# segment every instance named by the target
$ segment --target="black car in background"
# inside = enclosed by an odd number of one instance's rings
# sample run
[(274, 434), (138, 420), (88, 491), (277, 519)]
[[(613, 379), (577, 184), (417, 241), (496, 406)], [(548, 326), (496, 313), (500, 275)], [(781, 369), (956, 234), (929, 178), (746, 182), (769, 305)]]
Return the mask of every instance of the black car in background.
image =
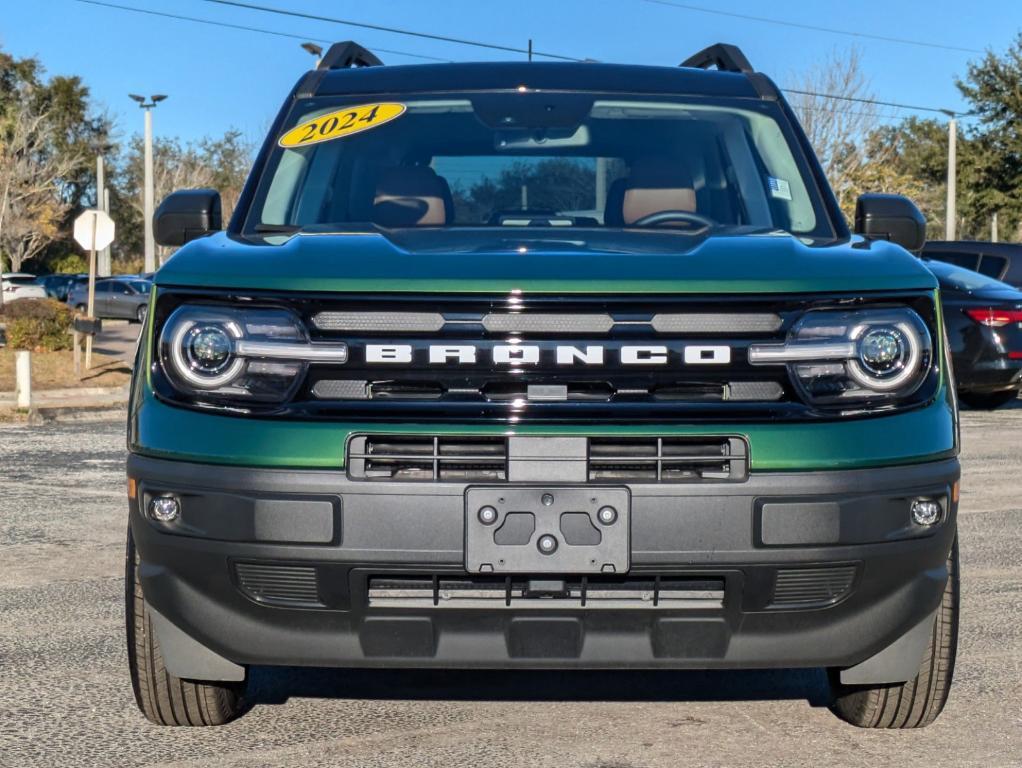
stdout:
[(926, 264), (939, 280), (942, 296), (942, 303), (960, 401), (974, 408), (993, 409), (1016, 399), (1022, 386), (1022, 291), (993, 278), (940, 261), (927, 260)]
[(1022, 244), (979, 241), (928, 241), (923, 248), (923, 258), (937, 260), (969, 270), (975, 271), (1018, 288), (1022, 288)]

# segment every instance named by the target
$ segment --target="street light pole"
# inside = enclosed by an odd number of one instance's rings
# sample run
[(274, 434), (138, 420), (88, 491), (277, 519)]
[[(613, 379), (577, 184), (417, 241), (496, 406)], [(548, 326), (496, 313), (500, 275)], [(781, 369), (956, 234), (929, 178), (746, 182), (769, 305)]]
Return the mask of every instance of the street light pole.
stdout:
[(949, 139), (948, 156), (947, 181), (946, 221), (945, 234), (945, 240), (952, 241), (956, 239), (956, 198), (957, 176), (956, 171), (957, 157), (957, 121), (953, 115), (948, 124)]
[(138, 103), (144, 111), (144, 173), (143, 206), (144, 228), (144, 271), (148, 273), (156, 271), (155, 243), (153, 234), (154, 190), (152, 116), (151, 111), (158, 103), (167, 98), (166, 94), (151, 95), (149, 102), (142, 96), (135, 94), (129, 94), (130, 98)]
[(300, 47), (307, 52), (315, 57), (315, 68), (318, 68), (320, 63), (323, 51), (322, 47), (312, 42), (304, 42)]
[(147, 107), (144, 111), (144, 189), (143, 193), (144, 239), (144, 271), (148, 273), (155, 271), (155, 244), (153, 234), (152, 219), (154, 207), (154, 193), (152, 143), (152, 109)]

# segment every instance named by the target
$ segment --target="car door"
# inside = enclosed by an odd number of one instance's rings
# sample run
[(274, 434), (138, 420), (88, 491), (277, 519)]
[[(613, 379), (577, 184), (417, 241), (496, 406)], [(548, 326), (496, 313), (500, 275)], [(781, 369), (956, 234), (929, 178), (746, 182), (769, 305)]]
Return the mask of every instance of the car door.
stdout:
[[(95, 283), (95, 302), (94, 315), (97, 317), (110, 317), (109, 310), (112, 282), (110, 281), (104, 281)], [(85, 294), (86, 303), (87, 303), (88, 291), (86, 285)]]
[(125, 283), (121, 281), (110, 281), (107, 309), (107, 316), (113, 318), (130, 318), (134, 316), (134, 302), (131, 300), (132, 292), (129, 286)]

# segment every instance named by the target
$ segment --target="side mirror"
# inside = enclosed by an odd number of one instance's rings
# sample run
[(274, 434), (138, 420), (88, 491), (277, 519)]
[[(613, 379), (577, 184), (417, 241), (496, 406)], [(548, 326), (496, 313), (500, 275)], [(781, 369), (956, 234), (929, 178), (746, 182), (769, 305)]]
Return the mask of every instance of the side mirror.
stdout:
[(870, 193), (861, 195), (857, 200), (855, 212), (854, 232), (870, 239), (885, 239), (897, 244), (916, 254), (922, 250), (926, 237), (926, 223), (924, 217), (912, 201), (900, 195)]
[(178, 190), (167, 196), (161, 203), (154, 214), (153, 227), (155, 242), (165, 246), (180, 246), (190, 241), (218, 231), (222, 228), (222, 214), (221, 199), (218, 192), (211, 189)]

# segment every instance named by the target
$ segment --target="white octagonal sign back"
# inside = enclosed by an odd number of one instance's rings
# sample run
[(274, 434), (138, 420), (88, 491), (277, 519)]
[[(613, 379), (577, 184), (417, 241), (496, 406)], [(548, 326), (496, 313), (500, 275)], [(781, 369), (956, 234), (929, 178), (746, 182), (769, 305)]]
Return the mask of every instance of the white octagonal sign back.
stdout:
[(75, 219), (73, 230), (74, 239), (85, 251), (102, 250), (108, 246), (114, 241), (115, 233), (115, 224), (111, 217), (104, 211), (95, 209), (87, 209)]

